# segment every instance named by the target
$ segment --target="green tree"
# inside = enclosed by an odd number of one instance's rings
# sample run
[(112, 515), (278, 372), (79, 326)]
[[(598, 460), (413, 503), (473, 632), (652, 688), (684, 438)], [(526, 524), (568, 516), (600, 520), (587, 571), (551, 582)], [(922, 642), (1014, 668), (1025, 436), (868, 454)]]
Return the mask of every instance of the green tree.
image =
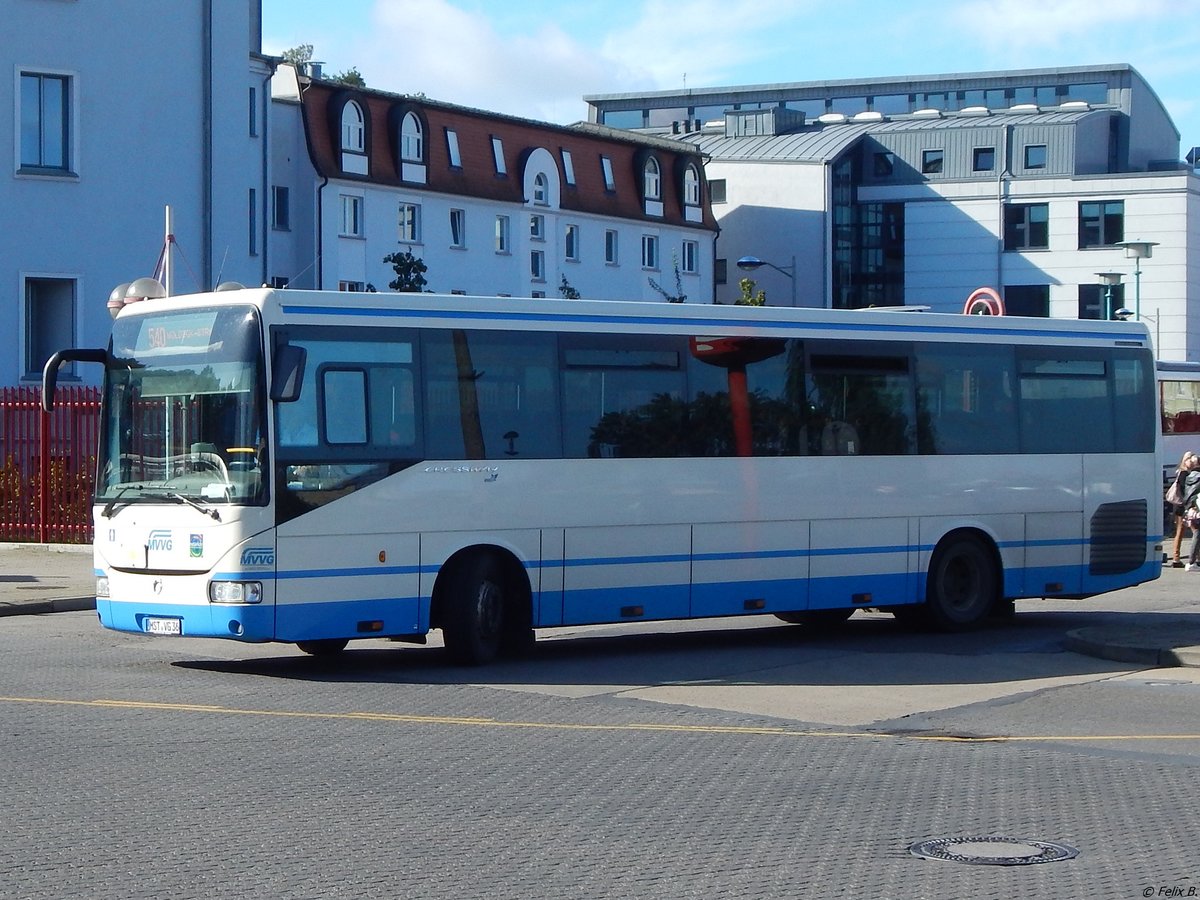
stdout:
[(427, 284), (424, 274), (428, 269), (421, 258), (415, 256), (409, 251), (391, 253), (383, 258), (384, 262), (392, 265), (397, 277), (388, 284), (391, 289), (398, 292), (421, 292)]
[(365, 88), (366, 84), (365, 80), (356, 67), (351, 68), (332, 77), (331, 81), (352, 87)]
[(672, 294), (665, 289), (654, 278), (648, 278), (649, 285), (664, 298), (668, 303), (683, 303), (687, 301), (687, 296), (683, 289), (681, 275), (679, 267), (677, 255), (673, 255), (673, 264), (676, 293)]
[(582, 298), (580, 292), (570, 284), (564, 275), (562, 275), (560, 284), (558, 288), (560, 294), (563, 299), (568, 299), (573, 300)]
[(750, 278), (746, 277), (739, 280), (739, 286), (741, 290), (741, 296), (735, 301), (735, 305), (756, 306), (764, 306), (766, 302), (765, 291), (759, 290), (755, 295), (756, 282)]
[(305, 64), (312, 61), (314, 45), (310, 44), (302, 44), (302, 45), (284, 50), (281, 55), (285, 62), (289, 63), (299, 68)]

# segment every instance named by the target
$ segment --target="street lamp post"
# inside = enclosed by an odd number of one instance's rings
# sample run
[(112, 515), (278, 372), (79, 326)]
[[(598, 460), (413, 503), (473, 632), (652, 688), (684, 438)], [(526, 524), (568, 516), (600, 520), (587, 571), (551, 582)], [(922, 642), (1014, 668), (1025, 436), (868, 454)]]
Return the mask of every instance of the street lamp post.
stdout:
[(753, 256), (745, 256), (738, 259), (735, 264), (739, 269), (752, 271), (764, 266), (774, 269), (789, 278), (791, 285), (791, 304), (794, 308), (797, 304), (796, 277), (795, 279), (796, 267), (795, 255), (793, 255), (789, 266), (781, 267), (772, 263)]
[(1153, 249), (1159, 243), (1150, 241), (1131, 241), (1120, 241), (1116, 245), (1125, 248), (1126, 258), (1135, 258), (1135, 302), (1134, 315), (1135, 319), (1141, 319), (1140, 304), (1140, 262), (1142, 258), (1151, 258)]
[(1112, 305), (1113, 290), (1115, 286), (1120, 285), (1124, 273), (1107, 271), (1095, 273), (1104, 289), (1104, 319), (1112, 319), (1114, 311)]

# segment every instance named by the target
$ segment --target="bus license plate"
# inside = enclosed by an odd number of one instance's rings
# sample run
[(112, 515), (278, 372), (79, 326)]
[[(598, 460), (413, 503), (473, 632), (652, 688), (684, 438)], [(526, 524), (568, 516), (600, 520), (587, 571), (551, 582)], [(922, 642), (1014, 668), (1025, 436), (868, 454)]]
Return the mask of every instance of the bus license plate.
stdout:
[(157, 635), (181, 635), (182, 631), (182, 620), (178, 618), (155, 618), (153, 617), (146, 620), (146, 629), (147, 633)]

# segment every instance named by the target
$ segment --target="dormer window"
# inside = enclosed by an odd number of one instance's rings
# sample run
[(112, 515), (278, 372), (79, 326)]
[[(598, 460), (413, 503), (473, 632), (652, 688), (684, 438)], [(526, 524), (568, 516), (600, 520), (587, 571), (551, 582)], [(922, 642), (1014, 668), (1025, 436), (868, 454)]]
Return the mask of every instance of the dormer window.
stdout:
[(663, 213), (661, 168), (656, 158), (650, 155), (645, 161), (643, 167), (643, 190), (644, 210), (647, 215), (662, 217)]
[(364, 175), (368, 174), (368, 164), (365, 149), (366, 120), (362, 109), (356, 101), (351, 100), (346, 103), (342, 110), (340, 124), (341, 166), (343, 171), (351, 174)]
[(643, 172), (643, 192), (646, 200), (656, 200), (661, 199), (661, 173), (659, 165), (656, 159), (652, 157), (646, 160)]
[(548, 205), (549, 201), (549, 184), (547, 176), (543, 173), (539, 173), (534, 177), (533, 190), (533, 203), (537, 205)]
[(410, 112), (404, 116), (401, 129), (401, 157), (403, 161), (420, 163), (424, 161), (423, 146), (423, 135), (420, 121), (415, 114)]
[(684, 168), (683, 182), (684, 216), (687, 222), (701, 222), (703, 218), (703, 213), (701, 205), (701, 198), (700, 175), (698, 167), (694, 163), (690, 163)]
[(399, 131), (400, 180), (423, 184), (427, 181), (427, 169), (425, 163), (424, 127), (420, 117), (415, 112), (409, 111), (401, 119)]

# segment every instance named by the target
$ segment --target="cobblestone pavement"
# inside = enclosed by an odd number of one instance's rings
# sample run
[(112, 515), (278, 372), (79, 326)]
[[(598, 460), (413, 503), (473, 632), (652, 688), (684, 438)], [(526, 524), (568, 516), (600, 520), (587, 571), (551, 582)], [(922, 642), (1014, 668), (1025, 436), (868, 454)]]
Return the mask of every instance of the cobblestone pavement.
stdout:
[[(976, 726), (971, 733), (946, 734), (922, 721), (892, 721), (859, 728), (636, 699), (627, 690), (660, 660), (664, 674), (725, 670), (728, 650), (719, 638), (668, 642), (620, 637), (483, 671), (446, 668), (434, 650), (369, 644), (336, 667), (315, 665), (288, 647), (140, 638), (104, 632), (83, 612), (0, 620), (0, 747), (7, 771), (1, 782), (0, 898), (195, 897), (801, 898), (1119, 898), (1183, 895), (1200, 880), (1194, 807), (1200, 793), (1196, 734), (1179, 752), (1145, 751), (1138, 742), (1093, 745), (1088, 717), (1071, 715), (1075, 696), (1131, 719), (1159, 701), (1195, 710), (1200, 686), (1183, 680), (1173, 694), (1129, 690), (1129, 667), (1087, 681), (953, 711)], [(1074, 859), (1030, 865), (974, 865), (914, 857), (911, 844), (934, 837), (993, 837), (1062, 843), (1080, 851)], [(851, 667), (879, 650), (879, 634), (838, 640), (806, 638), (799, 628), (729, 639), (749, 672), (756, 660), (825, 655)], [(1073, 742), (1045, 741), (1028, 705), (1040, 700), (1063, 714), (1054, 725)], [(986, 643), (994, 653), (1010, 642), (1018, 660), (1027, 637), (1001, 628)], [(895, 655), (900, 681), (925, 651)], [(571, 680), (562, 677), (565, 658), (578, 658)], [(1194, 717), (1176, 729), (1200, 732)], [(607, 681), (585, 677), (589, 664)]]

